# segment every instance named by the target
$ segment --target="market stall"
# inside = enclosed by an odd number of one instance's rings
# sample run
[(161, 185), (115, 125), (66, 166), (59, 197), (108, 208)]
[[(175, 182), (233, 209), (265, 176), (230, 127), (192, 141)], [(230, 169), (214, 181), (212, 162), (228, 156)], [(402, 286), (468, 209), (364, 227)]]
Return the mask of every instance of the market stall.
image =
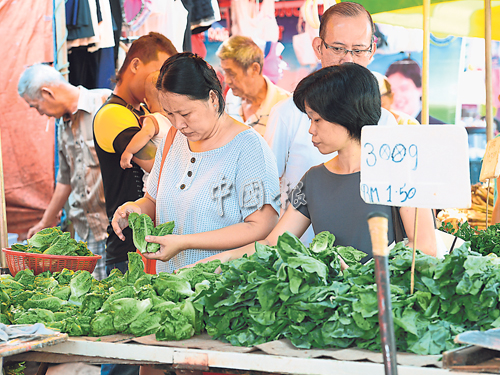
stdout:
[[(358, 263), (365, 255), (352, 248), (334, 245), (335, 236), (322, 231), (308, 248), (287, 232), (281, 236), (276, 246), (256, 245), (256, 253), (228, 264), (212, 263), (170, 274), (151, 275), (144, 272), (144, 265), (138, 253), (129, 253), (128, 272), (114, 272), (100, 283), (80, 266), (52, 269), (49, 261), (90, 256), (83, 245), (72, 242), (67, 234), (57, 233), (57, 240), (53, 235), (56, 229), (50, 228), (24, 245), (17, 245), (12, 251), (23, 253), (21, 266), (0, 279), (1, 321), (7, 324), (31, 324), (41, 321), (49, 328), (69, 334), (73, 338), (49, 348), (30, 347), (30, 353), (8, 353), (10, 361), (115, 363), (152, 365), (169, 370), (187, 370), (256, 373), (313, 374), (383, 372), (378, 314), (380, 305), (375, 280), (376, 268), (373, 263), (363, 264)], [(397, 357), (399, 372), (403, 374), (444, 374), (452, 372), (441, 368), (440, 353), (458, 347), (453, 337), (473, 328), (482, 330), (500, 327), (498, 257), (488, 256), (490, 248), (478, 246), (471, 238), (462, 238), (472, 242), (456, 248), (443, 260), (406, 248), (400, 242), (390, 254), (385, 253), (384, 271), (392, 286), (387, 295), (393, 307), (395, 332), (400, 352)], [(143, 252), (152, 244), (146, 243), (147, 225), (133, 224), (134, 242), (141, 232)], [(407, 144), (413, 170), (418, 167), (416, 140)], [(483, 233), (461, 228), (454, 235), (485, 239)], [(398, 163), (395, 153), (403, 154), (396, 139), (391, 161)], [(150, 232), (151, 236), (172, 234), (173, 222), (165, 232)], [(402, 192), (402, 185), (398, 195), (409, 197), (411, 189)], [(418, 207), (432, 208), (437, 207), (430, 201)], [(224, 273), (218, 275), (213, 272), (219, 265)], [(350, 267), (342, 270), (340, 258)]]
[[(383, 374), (384, 370), (381, 356), (374, 357), (373, 353), (358, 353), (346, 350), (335, 359), (326, 357), (320, 358), (306, 357), (314, 353), (308, 352), (300, 358), (280, 353), (279, 349), (262, 346), (262, 350), (254, 349), (252, 353), (231, 352), (219, 350), (187, 349), (182, 341), (177, 343), (178, 347), (169, 347), (146, 345), (138, 345), (134, 343), (115, 343), (93, 342), (70, 339), (67, 343), (48, 348), (14, 356), (9, 360), (20, 361), (45, 361), (53, 363), (81, 362), (98, 363), (147, 364), (160, 368), (171, 370), (193, 370), (253, 374), (304, 374), (318, 375), (335, 373), (341, 375), (365, 374), (369, 372), (375, 374)], [(414, 358), (413, 364), (411, 359), (406, 360), (406, 364), (398, 366), (398, 373), (405, 375), (420, 374), (439, 375), (452, 374), (457, 372), (433, 367), (421, 367), (436, 359)], [(209, 345), (210, 340), (205, 339)]]

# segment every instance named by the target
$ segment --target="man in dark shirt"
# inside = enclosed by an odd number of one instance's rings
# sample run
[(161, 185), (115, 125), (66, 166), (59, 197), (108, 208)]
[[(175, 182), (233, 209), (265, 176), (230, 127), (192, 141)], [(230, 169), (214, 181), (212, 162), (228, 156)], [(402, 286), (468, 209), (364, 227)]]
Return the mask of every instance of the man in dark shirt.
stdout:
[[(128, 52), (124, 62), (117, 76), (117, 85), (111, 96), (95, 116), (94, 121), (94, 135), (97, 154), (100, 162), (103, 181), (107, 215), (110, 222), (117, 207), (129, 201), (135, 201), (143, 196), (143, 170), (150, 171), (153, 164), (156, 151), (156, 147), (150, 142), (133, 157), (133, 168), (121, 169), (120, 164), (121, 155), (133, 137), (140, 129), (139, 116), (144, 114), (145, 108), (140, 105), (144, 102), (146, 77), (151, 73), (160, 69), (166, 59), (177, 52), (171, 42), (164, 36), (158, 33), (151, 32), (133, 42)], [(106, 251), (106, 270), (108, 274), (114, 268), (118, 268), (124, 273), (127, 268), (127, 253), (136, 251), (132, 238), (131, 229), (127, 227), (126, 240), (121, 242), (110, 225), (107, 230), (109, 235)]]

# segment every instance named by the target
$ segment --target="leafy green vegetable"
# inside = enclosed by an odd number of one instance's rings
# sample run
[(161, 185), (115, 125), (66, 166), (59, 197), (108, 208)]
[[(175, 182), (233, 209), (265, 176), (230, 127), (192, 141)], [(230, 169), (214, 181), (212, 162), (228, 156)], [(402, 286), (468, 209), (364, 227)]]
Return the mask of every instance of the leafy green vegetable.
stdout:
[(62, 232), (59, 227), (55, 227), (51, 228), (46, 228), (36, 233), (28, 240), (28, 245), (39, 248), (46, 247), (50, 246), (51, 243), (62, 234)]
[(91, 325), (91, 336), (103, 336), (115, 334), (118, 332), (115, 328), (113, 324), (114, 316), (106, 313), (100, 313), (98, 312), (95, 317), (91, 322), (90, 327)]
[(9, 363), (3, 365), (3, 375), (24, 375), (24, 371), (26, 367), (24, 362), (7, 362)]
[(113, 300), (111, 308), (114, 313), (114, 317), (113, 324), (116, 330), (122, 332), (127, 330), (128, 325), (137, 319), (141, 314), (149, 312), (152, 307), (152, 303), (150, 299), (148, 299), (141, 301), (131, 298), (122, 298), (114, 301)]
[(317, 234), (312, 241), (310, 245), (310, 250), (315, 253), (319, 253), (333, 246), (335, 240), (335, 236), (331, 233), (326, 231), (324, 231)]
[(42, 298), (39, 298), (35, 295), (29, 299), (25, 302), (23, 306), (27, 309), (34, 308), (46, 309), (54, 312), (60, 310), (60, 309), (64, 303), (61, 299), (53, 296), (42, 296)]
[[(257, 244), (253, 255), (222, 264), (222, 277), (207, 290), (202, 290), (189, 300), (198, 311), (203, 310), (207, 333), (216, 338), (237, 345), (250, 346), (281, 338), (289, 338), (293, 345), (302, 348), (348, 347), (355, 346), (372, 350), (380, 350), (378, 319), (378, 306), (375, 282), (374, 262), (360, 264), (363, 253), (349, 247), (333, 246), (334, 237), (323, 232), (311, 244), (309, 250), (303, 250), (288, 233), (279, 239), (276, 248)], [(455, 347), (454, 336), (466, 330), (500, 328), (500, 302), (498, 297), (500, 289), (500, 257), (484, 256), (470, 250), (467, 242), (442, 260), (437, 259), (417, 251), (415, 262), (415, 294), (409, 294), (412, 251), (399, 244), (391, 251), (389, 262), (391, 296), (398, 350), (424, 354), (437, 354)], [(339, 255), (351, 266), (344, 271), (340, 270)], [(176, 335), (171, 330), (161, 334)]]
[(152, 219), (146, 214), (138, 214), (134, 212), (129, 214), (128, 219), (129, 225), (133, 232), (133, 240), (134, 244), (141, 253), (147, 252), (147, 243), (145, 239), (146, 235), (152, 235), (154, 226)]
[(17, 272), (15, 277), (14, 279), (21, 284), (22, 284), (26, 287), (30, 287), (34, 284), (35, 276), (31, 270), (29, 269), (25, 269)]
[[(164, 223), (157, 226), (153, 229), (152, 235), (155, 236), (163, 236), (167, 235), (172, 234), (175, 224), (172, 220), (171, 222)], [(153, 253), (159, 251), (160, 247), (160, 244), (149, 242), (146, 248), (147, 252)]]
[(453, 226), (449, 223), (441, 227), (440, 230), (454, 235), (457, 237), (470, 242), (470, 246), (471, 250), (483, 255), (487, 255), (493, 253), (500, 257), (500, 224), (491, 225), (485, 230), (481, 230), (471, 227), (468, 222), (458, 223), (458, 228), (455, 230)]
[(144, 266), (141, 255), (135, 252), (131, 252), (127, 254), (129, 259), (128, 269), (124, 276), (124, 280), (129, 284), (133, 284), (139, 279), (145, 275)]
[(189, 319), (190, 312), (183, 309), (178, 305), (174, 305), (172, 306), (167, 306), (162, 313), (162, 321), (161, 326), (155, 336), (158, 341), (174, 340), (181, 340), (189, 338), (195, 334), (195, 330)]
[(77, 271), (70, 281), (70, 287), (71, 293), (70, 298), (70, 302), (77, 304), (81, 304), (82, 300), (86, 293), (88, 293), (91, 288), (92, 284), (92, 275), (87, 271)]
[(130, 213), (128, 219), (129, 225), (133, 232), (133, 240), (134, 244), (141, 253), (150, 252), (157, 252), (160, 248), (160, 244), (152, 243), (148, 243), (144, 238), (149, 235), (156, 236), (163, 236), (171, 234), (175, 225), (173, 221), (161, 224), (155, 227), (151, 218), (146, 214)]
[(221, 260), (215, 260), (205, 263), (197, 263), (194, 267), (190, 268), (186, 268), (178, 270), (176, 275), (189, 281), (192, 288), (194, 288), (197, 284), (207, 280), (212, 283), (219, 279), (219, 276), (213, 272), (221, 265)]
[(71, 236), (70, 232), (66, 232), (61, 235), (57, 237), (43, 253), (49, 255), (74, 255), (77, 247), (76, 242)]

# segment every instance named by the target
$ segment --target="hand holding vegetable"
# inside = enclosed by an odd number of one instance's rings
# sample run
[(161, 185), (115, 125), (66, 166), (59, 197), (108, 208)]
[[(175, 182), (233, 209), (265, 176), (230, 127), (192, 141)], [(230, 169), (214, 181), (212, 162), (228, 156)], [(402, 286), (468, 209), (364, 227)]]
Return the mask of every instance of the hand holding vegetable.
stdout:
[(126, 239), (122, 232), (129, 224), (128, 221), (128, 217), (130, 213), (135, 212), (141, 215), (142, 211), (141, 209), (137, 204), (133, 202), (128, 202), (120, 206), (115, 212), (111, 224), (116, 235), (123, 241)]
[(149, 235), (145, 238), (147, 242), (160, 244), (160, 249), (155, 253), (143, 253), (143, 256), (148, 259), (152, 259), (164, 261), (167, 261), (185, 249), (189, 248), (185, 242), (185, 236), (181, 235), (176, 235), (154, 236)]

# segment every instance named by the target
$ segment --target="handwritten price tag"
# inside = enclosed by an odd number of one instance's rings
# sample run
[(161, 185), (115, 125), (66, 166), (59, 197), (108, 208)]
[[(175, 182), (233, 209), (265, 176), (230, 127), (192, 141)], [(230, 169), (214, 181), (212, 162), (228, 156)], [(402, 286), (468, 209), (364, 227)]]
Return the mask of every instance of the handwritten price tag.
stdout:
[(360, 195), (366, 203), (396, 206), (402, 206), (426, 208), (468, 208), (471, 204), (467, 131), (463, 127), (452, 125), (430, 125), (428, 126), (399, 126), (395, 127), (367, 126), (362, 128), (361, 145), (362, 150)]

